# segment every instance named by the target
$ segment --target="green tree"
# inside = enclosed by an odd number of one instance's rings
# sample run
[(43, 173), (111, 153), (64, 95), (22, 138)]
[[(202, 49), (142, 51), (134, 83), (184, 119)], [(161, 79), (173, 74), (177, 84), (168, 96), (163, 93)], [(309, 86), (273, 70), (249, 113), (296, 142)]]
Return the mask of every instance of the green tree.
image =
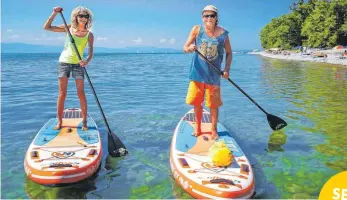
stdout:
[(291, 13), (274, 19), (261, 30), (260, 37), (263, 48), (279, 47), (290, 48), (299, 45), (303, 45), (311, 47), (331, 47), (337, 45), (335, 44), (347, 45), (347, 0), (309, 0), (306, 2), (303, 0), (298, 0), (290, 6)]
[(270, 24), (266, 25), (262, 30), (260, 35), (262, 44), (263, 48), (280, 47), (287, 49), (290, 49), (291, 47), (296, 46), (301, 44), (301, 37), (300, 28), (302, 24), (301, 17), (298, 13), (289, 13), (291, 14), (281, 16), (281, 17), (273, 19)]
[(347, 1), (345, 0), (335, 0), (331, 2), (335, 13), (336, 13), (336, 24), (338, 31), (338, 35), (337, 44), (347, 45)]
[(316, 1), (315, 4), (314, 9), (310, 15), (306, 19), (304, 22), (301, 33), (303, 34), (301, 35), (308, 38), (304, 43), (304, 45), (312, 47), (330, 47), (335, 45), (338, 37), (337, 25), (336, 20), (336, 16), (333, 6), (331, 6), (329, 2), (325, 1)]
[(291, 5), (289, 6), (291, 7), (289, 7), (291, 11), (297, 11), (298, 10), (300, 6), (304, 4), (304, 0), (298, 0)]

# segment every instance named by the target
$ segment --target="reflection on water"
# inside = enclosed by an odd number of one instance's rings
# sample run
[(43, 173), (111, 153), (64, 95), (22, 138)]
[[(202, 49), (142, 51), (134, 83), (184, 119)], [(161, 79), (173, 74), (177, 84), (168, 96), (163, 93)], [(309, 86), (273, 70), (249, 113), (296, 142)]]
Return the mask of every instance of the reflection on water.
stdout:
[[(317, 198), (324, 183), (333, 175), (342, 171), (347, 170), (347, 135), (346, 129), (347, 121), (347, 79), (343, 78), (347, 71), (347, 69), (340, 66), (332, 66), (327, 64), (288, 62), (282, 62), (275, 60), (265, 60), (263, 65), (264, 69), (264, 81), (269, 87), (269, 93), (284, 99), (288, 102), (286, 117), (290, 119), (290, 127), (286, 131), (289, 137), (281, 133), (274, 133), (270, 136), (269, 143), (269, 150), (273, 148), (278, 151), (288, 151), (281, 154), (282, 158), (274, 162), (272, 166), (264, 168), (270, 181), (273, 182), (281, 193), (281, 198)], [(293, 148), (284, 148), (279, 146), (290, 142)]]
[(281, 146), (287, 143), (287, 135), (285, 135), (284, 130), (279, 130), (281, 131), (275, 131), (270, 135), (268, 143), (268, 150), (269, 152), (276, 151), (284, 151), (284, 150)]
[[(153, 54), (140, 55), (134, 54), (98, 54), (87, 69), (111, 128), (122, 140), (129, 151), (129, 155), (122, 159), (107, 157), (107, 135), (105, 126), (90, 89), (86, 87), (89, 114), (93, 117), (100, 129), (104, 155), (100, 170), (95, 176), (76, 184), (54, 187), (39, 185), (25, 178), (23, 164), (25, 152), (38, 131), (47, 120), (55, 115), (57, 91), (56, 69), (58, 54), (20, 54), (2, 56), (2, 129), (1, 182), (2, 198), (104, 198), (135, 199), (150, 198), (185, 199), (190, 198), (174, 181), (171, 176), (169, 161), (169, 150), (174, 129), (181, 118), (191, 107), (184, 103), (188, 85), (187, 76), (192, 55), (178, 54), (157, 55)], [(231, 78), (267, 111), (285, 120), (289, 125), (282, 130), (274, 132), (268, 126), (265, 115), (227, 81), (221, 80), (223, 104), (220, 110), (220, 122), (228, 128), (254, 167), (256, 183), (257, 198), (317, 198), (323, 185), (331, 176), (347, 169), (347, 102), (347, 68), (328, 64), (296, 62), (268, 59), (256, 56), (239, 54), (232, 58), (236, 61), (231, 69)], [(74, 82), (70, 79), (66, 107), (78, 107), (79, 103)], [(21, 68), (25, 73), (18, 73), (18, 63), (21, 63)]]
[(41, 185), (33, 181), (26, 177), (25, 180), (25, 185), (26, 193), (30, 199), (85, 199), (86, 197), (87, 192), (92, 191), (96, 189), (95, 184), (95, 180), (97, 176), (97, 173), (87, 179), (74, 184), (68, 184), (51, 186), (47, 186)]

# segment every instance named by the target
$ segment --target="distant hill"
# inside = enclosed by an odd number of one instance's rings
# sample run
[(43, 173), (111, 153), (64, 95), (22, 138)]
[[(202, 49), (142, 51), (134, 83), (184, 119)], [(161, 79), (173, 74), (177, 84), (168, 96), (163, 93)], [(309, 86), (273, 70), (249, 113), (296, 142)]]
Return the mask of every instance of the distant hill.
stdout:
[(63, 48), (62, 46), (56, 46), (42, 45), (38, 45), (19, 43), (1, 43), (1, 52), (4, 53), (52, 53), (61, 52)]
[[(1, 43), (1, 52), (4, 53), (59, 53), (63, 50), (63, 46), (40, 45), (33, 44), (17, 43), (16, 43)], [(94, 52), (97, 53), (183, 53), (183, 50), (172, 49), (168, 48), (161, 48), (146, 46), (130, 46), (132, 47), (118, 48), (117, 48), (94, 47)]]

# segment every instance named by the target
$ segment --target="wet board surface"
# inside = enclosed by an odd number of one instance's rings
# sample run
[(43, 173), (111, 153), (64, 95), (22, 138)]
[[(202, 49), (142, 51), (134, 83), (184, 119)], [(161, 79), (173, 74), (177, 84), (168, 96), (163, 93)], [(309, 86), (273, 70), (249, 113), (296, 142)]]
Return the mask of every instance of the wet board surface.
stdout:
[[(252, 168), (247, 158), (232, 136), (222, 124), (218, 123), (217, 128), (219, 139), (215, 140), (211, 138), (211, 128), (210, 113), (204, 109), (202, 119), (202, 134), (197, 137), (193, 136), (195, 124), (195, 117), (194, 110), (191, 110), (182, 117), (175, 130), (172, 140), (170, 154), (170, 164), (173, 175), (177, 183), (194, 198), (248, 198), (252, 196), (254, 192), (254, 176)], [(213, 165), (211, 159), (208, 155), (209, 149), (215, 142), (223, 139), (227, 146), (232, 152), (234, 157), (231, 165), (227, 167), (218, 167)]]
[(40, 130), (29, 147), (26, 154), (24, 164), (25, 170), (29, 178), (36, 182), (43, 184), (49, 184), (72, 183), (82, 180), (90, 176), (96, 171), (99, 166), (101, 161), (102, 149), (99, 131), (97, 126), (92, 118), (88, 115), (87, 120), (88, 130), (82, 131), (82, 114), (80, 109), (73, 108), (64, 110), (62, 126), (60, 130), (54, 130), (58, 120), (59, 119), (55, 118), (50, 119)]

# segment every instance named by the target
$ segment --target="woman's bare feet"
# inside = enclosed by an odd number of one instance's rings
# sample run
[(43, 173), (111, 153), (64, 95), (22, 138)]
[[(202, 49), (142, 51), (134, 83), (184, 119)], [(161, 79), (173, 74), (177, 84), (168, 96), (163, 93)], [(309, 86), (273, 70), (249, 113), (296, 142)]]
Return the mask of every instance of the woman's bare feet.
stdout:
[(83, 121), (82, 130), (83, 131), (84, 131), (88, 130), (87, 121)]
[(58, 120), (57, 125), (52, 129), (56, 130), (60, 130), (62, 125), (62, 122)]

